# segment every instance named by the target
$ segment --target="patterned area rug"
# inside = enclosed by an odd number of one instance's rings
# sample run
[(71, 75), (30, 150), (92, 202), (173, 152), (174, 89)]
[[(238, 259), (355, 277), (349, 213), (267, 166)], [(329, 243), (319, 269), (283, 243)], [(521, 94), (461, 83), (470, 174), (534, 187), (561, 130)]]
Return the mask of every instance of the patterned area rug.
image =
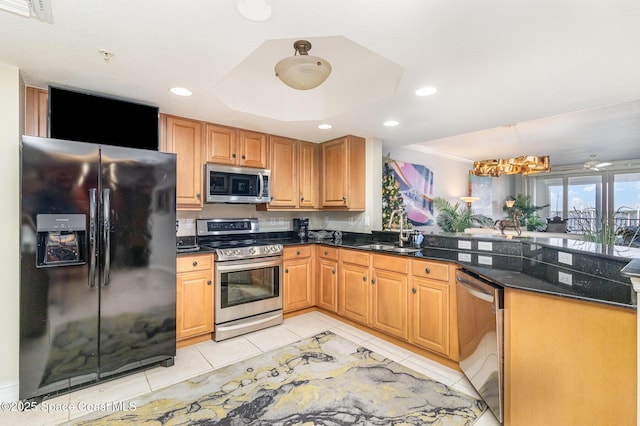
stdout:
[(168, 387), (133, 400), (135, 411), (90, 414), (72, 422), (77, 425), (243, 425), (251, 426), (294, 425), (472, 425), (486, 408), (485, 403), (454, 390), (330, 332), (324, 332), (313, 337)]

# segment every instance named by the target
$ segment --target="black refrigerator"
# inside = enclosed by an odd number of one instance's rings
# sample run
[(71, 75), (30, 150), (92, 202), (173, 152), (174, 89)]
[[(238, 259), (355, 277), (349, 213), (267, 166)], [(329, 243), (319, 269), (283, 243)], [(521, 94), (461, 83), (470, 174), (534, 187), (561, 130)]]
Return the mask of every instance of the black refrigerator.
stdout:
[(176, 163), (175, 154), (132, 148), (23, 136), (21, 146), (21, 233), (19, 396), (21, 400), (41, 399), (156, 365), (171, 366), (175, 355), (175, 297)]

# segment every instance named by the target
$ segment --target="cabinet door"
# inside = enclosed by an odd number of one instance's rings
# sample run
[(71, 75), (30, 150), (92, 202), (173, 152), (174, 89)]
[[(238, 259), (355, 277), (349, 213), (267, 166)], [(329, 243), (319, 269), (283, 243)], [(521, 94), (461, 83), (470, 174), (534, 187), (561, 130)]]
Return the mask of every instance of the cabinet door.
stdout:
[(449, 312), (450, 300), (449, 283), (436, 281), (418, 277), (413, 277), (410, 299), (411, 321), (412, 330), (410, 341), (415, 344), (440, 353), (446, 356), (450, 356), (450, 317)]
[(213, 293), (212, 276), (210, 271), (194, 271), (196, 272), (183, 273), (177, 275), (176, 289), (176, 306), (177, 310), (176, 314), (176, 339), (179, 340), (185, 338), (213, 332)]
[(266, 135), (262, 133), (253, 132), (241, 130), (239, 134), (240, 142), (240, 156), (238, 164), (242, 166), (258, 168), (267, 168), (267, 142)]
[(31, 136), (44, 137), (48, 137), (48, 91), (45, 89), (41, 89), (27, 86), (25, 90), (25, 134)]
[(176, 176), (177, 180), (176, 191), (177, 210), (198, 210), (202, 208), (203, 163), (202, 158), (202, 138), (203, 126), (201, 122), (172, 116), (162, 116), (164, 126), (162, 146), (164, 151), (176, 153)]
[(302, 259), (290, 260), (283, 262), (284, 273), (283, 274), (283, 311), (286, 312), (313, 306), (313, 294), (311, 258), (304, 258)]
[(302, 208), (317, 208), (319, 205), (319, 189), (318, 176), (319, 172), (318, 168), (319, 162), (319, 145), (314, 143), (306, 142), (299, 142), (299, 148), (298, 152), (299, 162), (298, 174), (299, 188), (299, 206)]
[(338, 279), (338, 265), (336, 260), (319, 259), (318, 264), (318, 281), (316, 305), (321, 308), (325, 309), (332, 312), (337, 312), (338, 303), (337, 299)]
[(339, 299), (338, 310), (339, 314), (345, 317), (365, 324), (369, 324), (370, 316), (370, 295), (369, 270), (368, 266), (364, 266), (346, 263), (341, 263), (339, 270)]
[(376, 269), (373, 274), (373, 277), (371, 281), (373, 297), (372, 323), (373, 327), (379, 330), (403, 339), (408, 339), (407, 316), (408, 312), (407, 307), (407, 296), (408, 280), (406, 274)]
[(271, 172), (271, 181), (270, 185), (271, 193), (271, 198), (270, 207), (287, 207), (294, 208), (298, 206), (298, 178), (297, 173), (298, 167), (297, 142), (291, 139), (275, 136), (270, 136), (269, 140), (270, 146), (270, 160), (269, 165)]
[(206, 124), (206, 139), (205, 162), (211, 163), (233, 165), (237, 163), (238, 154), (237, 149), (237, 129), (210, 124)]
[[(322, 194), (322, 207), (345, 207), (347, 203), (347, 138), (342, 138), (337, 140), (328, 142), (322, 144), (322, 179), (323, 183)], [(361, 190), (364, 190), (364, 186)]]

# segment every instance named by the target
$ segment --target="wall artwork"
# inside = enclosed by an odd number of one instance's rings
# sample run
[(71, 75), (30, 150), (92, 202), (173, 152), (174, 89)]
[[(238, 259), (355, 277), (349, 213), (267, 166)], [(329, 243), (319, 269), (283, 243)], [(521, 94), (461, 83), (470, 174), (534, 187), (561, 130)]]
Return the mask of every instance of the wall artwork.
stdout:
[[(422, 165), (407, 163), (386, 159), (383, 163), (382, 196), (383, 229), (388, 229), (390, 217), (393, 210), (403, 209), (407, 215), (409, 224), (413, 227), (435, 225), (433, 210), (433, 172), (428, 168)], [(399, 225), (399, 218), (397, 214), (392, 227), (396, 229)]]

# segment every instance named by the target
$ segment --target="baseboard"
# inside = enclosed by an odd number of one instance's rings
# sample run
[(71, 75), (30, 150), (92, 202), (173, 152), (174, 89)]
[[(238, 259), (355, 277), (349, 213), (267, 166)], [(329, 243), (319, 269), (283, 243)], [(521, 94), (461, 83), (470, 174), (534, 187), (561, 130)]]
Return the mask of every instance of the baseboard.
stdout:
[(11, 402), (18, 401), (19, 397), (19, 382), (2, 382), (0, 385), (0, 402)]

